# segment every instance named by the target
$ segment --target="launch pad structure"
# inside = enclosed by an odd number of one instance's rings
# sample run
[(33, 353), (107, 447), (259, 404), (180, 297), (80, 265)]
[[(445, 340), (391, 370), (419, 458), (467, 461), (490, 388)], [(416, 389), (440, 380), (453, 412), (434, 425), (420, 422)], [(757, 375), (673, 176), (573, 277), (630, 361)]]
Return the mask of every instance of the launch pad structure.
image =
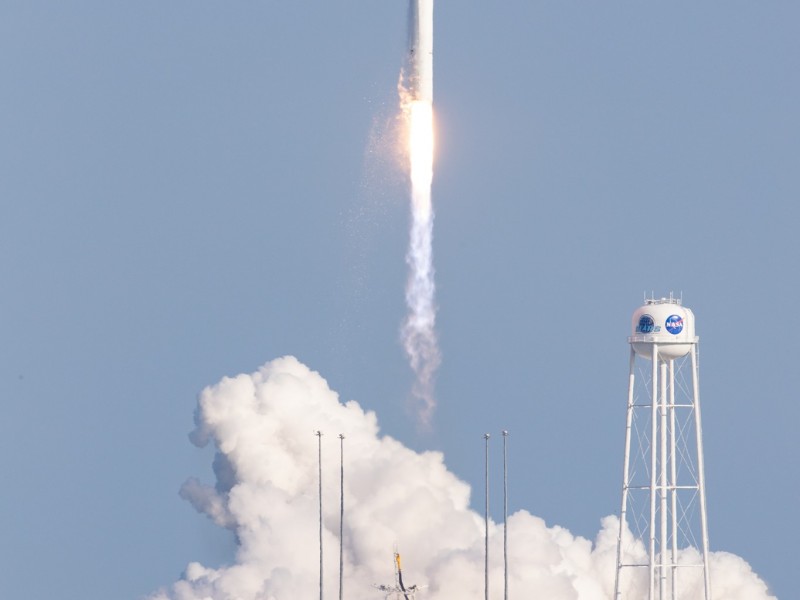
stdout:
[(399, 553), (395, 550), (394, 555), (394, 560), (395, 580), (394, 584), (388, 585), (380, 584), (382, 585), (374, 584), (374, 587), (385, 594), (385, 600), (413, 600), (420, 588), (416, 584), (406, 587), (403, 581), (401, 558)]

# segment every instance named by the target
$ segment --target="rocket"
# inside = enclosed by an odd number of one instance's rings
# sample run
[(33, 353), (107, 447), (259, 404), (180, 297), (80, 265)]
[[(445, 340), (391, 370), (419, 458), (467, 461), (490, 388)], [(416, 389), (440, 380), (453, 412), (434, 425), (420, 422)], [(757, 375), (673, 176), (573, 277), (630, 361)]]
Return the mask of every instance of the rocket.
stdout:
[(432, 103), (433, 97), (433, 0), (410, 0), (409, 11), (409, 90), (412, 100)]

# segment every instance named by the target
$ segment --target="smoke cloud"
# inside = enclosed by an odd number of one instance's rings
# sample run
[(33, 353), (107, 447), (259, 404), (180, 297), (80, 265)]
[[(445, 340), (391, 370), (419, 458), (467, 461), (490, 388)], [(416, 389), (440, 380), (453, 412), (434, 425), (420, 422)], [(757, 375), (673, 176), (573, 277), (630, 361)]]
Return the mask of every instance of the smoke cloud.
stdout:
[[(354, 400), (343, 404), (321, 376), (290, 356), (268, 362), (256, 372), (224, 379), (200, 393), (192, 442), (200, 447), (212, 443), (218, 450), (213, 464), (216, 480), (212, 486), (191, 478), (182, 486), (181, 495), (199, 511), (235, 534), (238, 545), (235, 564), (216, 568), (190, 563), (179, 581), (149, 597), (153, 600), (292, 600), (317, 597), (319, 587), (317, 429), (323, 430), (324, 582), (327, 597), (338, 596), (339, 500), (339, 432), (345, 435), (344, 595), (351, 600), (382, 598), (372, 583), (393, 584), (392, 552), (395, 543), (403, 556), (405, 583), (427, 586), (420, 595), (431, 600), (483, 597), (483, 517), (469, 508), (470, 488), (446, 469), (441, 452), (416, 453), (388, 436), (380, 436), (376, 414), (364, 411)], [(509, 587), (512, 597), (557, 600), (608, 600), (612, 599), (618, 519), (606, 516), (593, 543), (521, 510), (509, 518)], [(714, 600), (775, 600), (744, 560), (729, 553), (717, 552), (710, 555)], [(491, 597), (503, 597), (502, 524), (490, 523)], [(681, 579), (693, 588), (682, 600), (701, 599), (702, 583)], [(644, 581), (634, 582), (629, 597), (646, 598)], [(686, 561), (696, 560), (696, 550), (683, 551)], [(633, 551), (645, 555), (644, 545)]]

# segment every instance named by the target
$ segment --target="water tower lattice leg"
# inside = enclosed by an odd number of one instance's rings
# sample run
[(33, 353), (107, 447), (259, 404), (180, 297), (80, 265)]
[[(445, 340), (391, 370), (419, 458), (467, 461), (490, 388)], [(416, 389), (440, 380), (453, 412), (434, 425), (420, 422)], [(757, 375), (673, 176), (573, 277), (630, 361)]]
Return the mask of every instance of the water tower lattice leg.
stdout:
[[(707, 517), (698, 380), (696, 342), (687, 356), (675, 359), (667, 353), (660, 353), (658, 344), (653, 344), (645, 359), (631, 348), (623, 466), (623, 479), (614, 586), (614, 600), (697, 600), (681, 594), (682, 585), (702, 588), (701, 600), (711, 600), (708, 561)], [(650, 361), (647, 369), (637, 369), (637, 362)], [(687, 557), (703, 555), (699, 561)]]

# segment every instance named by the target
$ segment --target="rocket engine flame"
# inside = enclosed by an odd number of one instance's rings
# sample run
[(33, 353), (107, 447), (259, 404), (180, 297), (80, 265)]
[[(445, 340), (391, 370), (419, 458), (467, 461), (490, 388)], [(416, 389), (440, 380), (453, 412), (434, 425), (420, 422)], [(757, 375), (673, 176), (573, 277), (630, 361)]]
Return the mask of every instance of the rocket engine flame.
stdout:
[(408, 105), (410, 178), (413, 190), (422, 192), (428, 190), (428, 194), (421, 194), (412, 198), (420, 209), (426, 209), (426, 214), (430, 214), (431, 195), (430, 191), (433, 175), (434, 135), (433, 126), (433, 111), (431, 102), (422, 100), (411, 100)]
[(406, 259), (409, 269), (406, 293), (408, 312), (402, 330), (403, 344), (416, 378), (412, 394), (422, 403), (418, 413), (421, 426), (429, 427), (435, 406), (434, 377), (441, 360), (435, 328), (435, 287), (432, 254), (433, 215), (431, 195), (434, 149), (434, 122), (432, 100), (432, 24), (433, 0), (411, 0), (409, 26), (409, 75), (407, 84), (400, 91), (408, 127), (408, 149), (411, 192), (411, 226), (409, 248)]

